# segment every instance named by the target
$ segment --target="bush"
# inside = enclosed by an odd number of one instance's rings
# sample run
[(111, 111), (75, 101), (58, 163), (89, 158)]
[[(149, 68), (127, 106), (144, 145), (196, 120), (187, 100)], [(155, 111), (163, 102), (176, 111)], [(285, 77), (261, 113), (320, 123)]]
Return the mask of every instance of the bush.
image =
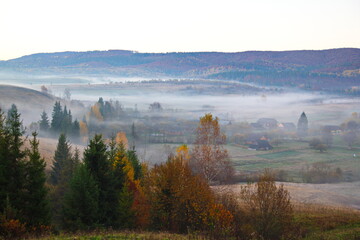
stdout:
[(9, 219), (3, 218), (1, 219), (0, 228), (0, 236), (3, 236), (5, 240), (6, 239), (19, 239), (24, 237), (27, 231), (26, 230), (26, 226), (18, 220), (16, 219)]
[(343, 178), (343, 171), (339, 168), (334, 169), (329, 166), (330, 165), (323, 163), (319, 162), (311, 165), (311, 167), (307, 166), (307, 168), (301, 172), (302, 177), (304, 182), (309, 183), (332, 183), (341, 181)]
[(250, 229), (254, 229), (257, 237), (266, 240), (274, 240), (281, 239), (284, 237), (287, 239), (291, 238), (292, 231), (291, 227), (293, 222), (293, 207), (290, 201), (290, 196), (288, 191), (284, 189), (283, 185), (276, 186), (273, 175), (266, 171), (260, 178), (258, 182), (254, 184), (249, 183), (247, 186), (242, 187), (241, 192), (241, 197), (248, 210), (249, 217), (248, 228)]

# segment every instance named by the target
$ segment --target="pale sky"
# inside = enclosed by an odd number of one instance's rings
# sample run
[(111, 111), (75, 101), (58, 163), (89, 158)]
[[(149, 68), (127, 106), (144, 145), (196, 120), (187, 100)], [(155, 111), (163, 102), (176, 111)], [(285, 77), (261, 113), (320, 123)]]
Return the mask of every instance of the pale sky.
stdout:
[(174, 52), (215, 51), (234, 52), (252, 50), (286, 50), (323, 49), (347, 47), (360, 48), (360, 0), (189, 0), (28, 0), (0, 0), (0, 60), (6, 60), (30, 54), (43, 52), (106, 50), (113, 49), (132, 50), (142, 52)]

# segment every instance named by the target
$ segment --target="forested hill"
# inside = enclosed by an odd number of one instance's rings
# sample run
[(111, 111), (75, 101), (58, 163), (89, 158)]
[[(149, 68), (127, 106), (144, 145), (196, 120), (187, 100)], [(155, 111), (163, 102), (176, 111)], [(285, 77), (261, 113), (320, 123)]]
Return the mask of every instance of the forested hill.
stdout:
[(327, 86), (336, 88), (344, 85), (348, 87), (356, 86), (360, 75), (360, 49), (352, 48), (344, 48), (340, 49), (321, 50), (313, 51), (308, 50), (298, 51), (253, 51), (232, 53), (212, 52), (170, 53), (143, 53), (120, 50), (81, 52), (40, 53), (0, 62), (0, 71), (16, 71), (38, 73), (44, 72), (49, 73), (74, 74), (115, 74), (120, 76), (139, 77), (180, 77), (225, 79), (238, 80), (268, 85), (275, 85), (298, 86), (306, 88), (318, 88), (324, 85), (324, 81), (328, 82)]

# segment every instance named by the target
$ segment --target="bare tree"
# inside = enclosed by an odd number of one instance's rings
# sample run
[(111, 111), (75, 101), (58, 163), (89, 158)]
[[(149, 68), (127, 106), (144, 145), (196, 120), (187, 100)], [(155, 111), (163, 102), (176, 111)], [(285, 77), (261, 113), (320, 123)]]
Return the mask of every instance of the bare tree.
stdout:
[(65, 87), (64, 93), (64, 97), (66, 100), (70, 100), (71, 98), (71, 94), (70, 89), (66, 88)]

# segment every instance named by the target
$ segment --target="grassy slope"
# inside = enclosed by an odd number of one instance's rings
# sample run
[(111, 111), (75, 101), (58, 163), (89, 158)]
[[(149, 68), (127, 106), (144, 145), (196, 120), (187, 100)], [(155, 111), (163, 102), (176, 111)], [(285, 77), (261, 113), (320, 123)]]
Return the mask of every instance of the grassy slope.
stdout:
[[(51, 169), (53, 159), (56, 149), (58, 140), (57, 139), (45, 138), (40, 138), (42, 137), (38, 138), (38, 139), (40, 143), (39, 146), (39, 150), (42, 157), (44, 157), (46, 164), (46, 169), (49, 170)], [(80, 151), (80, 158), (82, 158), (82, 154), (85, 148), (84, 146), (70, 143), (72, 146), (72, 151), (77, 147)], [(25, 147), (29, 147), (29, 144), (27, 140), (25, 143)], [(31, 137), (28, 138), (31, 139)]]
[(55, 99), (54, 97), (48, 94), (43, 93), (32, 89), (14, 86), (6, 85), (0, 85), (0, 98), (3, 105), (7, 104), (14, 103), (20, 107), (21, 106), (25, 105), (30, 106), (47, 107), (50, 103), (52, 106), (52, 102), (56, 100)]

